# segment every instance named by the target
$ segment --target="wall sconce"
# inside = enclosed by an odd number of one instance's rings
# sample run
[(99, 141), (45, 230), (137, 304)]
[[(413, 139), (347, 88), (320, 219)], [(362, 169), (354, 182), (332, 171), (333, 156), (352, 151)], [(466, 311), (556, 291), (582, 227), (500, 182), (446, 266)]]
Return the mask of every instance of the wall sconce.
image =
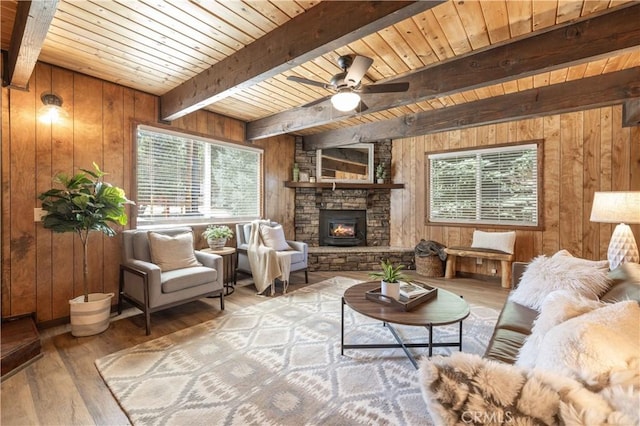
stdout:
[(39, 113), (39, 117), (41, 122), (45, 123), (49, 123), (53, 124), (58, 122), (60, 118), (64, 116), (64, 112), (61, 107), (62, 103), (62, 98), (55, 94), (50, 92), (46, 92), (41, 95), (41, 99), (44, 106), (40, 108)]
[(331, 102), (334, 107), (335, 108), (340, 111), (345, 112), (353, 110), (357, 107), (360, 102), (360, 96), (350, 90), (342, 90), (331, 97)]
[(608, 249), (608, 260), (610, 264), (610, 270), (614, 269), (624, 262), (638, 263), (640, 259), (638, 248), (631, 229), (628, 224), (640, 224), (640, 191), (637, 192), (595, 192), (594, 197), (591, 214), (590, 221), (594, 222), (611, 223), (618, 223), (612, 235)]

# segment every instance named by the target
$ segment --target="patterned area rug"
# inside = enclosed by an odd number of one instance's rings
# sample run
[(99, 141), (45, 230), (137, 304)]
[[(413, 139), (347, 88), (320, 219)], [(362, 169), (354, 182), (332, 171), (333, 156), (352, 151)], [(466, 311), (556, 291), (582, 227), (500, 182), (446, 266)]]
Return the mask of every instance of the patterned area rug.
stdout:
[[(336, 277), (192, 327), (98, 359), (95, 364), (106, 383), (134, 425), (172, 424), (185, 425), (423, 425), (432, 424), (421, 396), (417, 372), (401, 349), (378, 349), (346, 350), (344, 356), (340, 356), (340, 319), (341, 297), (345, 289), (358, 282), (352, 279)], [(463, 324), (463, 351), (482, 354), (491, 334), (498, 312), (489, 308), (472, 306), (470, 315)], [(390, 333), (380, 322), (360, 315), (345, 306), (345, 343), (395, 343)], [(426, 341), (426, 329), (419, 327), (396, 326), (406, 341)], [(434, 341), (457, 339), (458, 325), (434, 328)], [(434, 354), (449, 354), (450, 348), (434, 348)], [(426, 348), (412, 349), (417, 356), (428, 353)]]

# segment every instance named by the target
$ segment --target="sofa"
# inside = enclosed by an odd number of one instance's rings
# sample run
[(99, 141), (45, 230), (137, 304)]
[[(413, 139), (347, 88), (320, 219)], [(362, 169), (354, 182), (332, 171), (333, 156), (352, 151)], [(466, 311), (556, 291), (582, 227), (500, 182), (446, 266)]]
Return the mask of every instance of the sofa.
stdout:
[[(575, 258), (564, 250), (550, 256), (541, 256), (530, 263), (514, 262), (512, 272), (512, 290), (499, 316), (484, 356), (462, 353), (423, 359), (420, 364), (420, 382), (424, 399), (430, 415), (436, 424), (569, 424), (573, 425), (640, 424), (640, 269), (639, 264), (624, 264), (613, 271), (608, 271), (608, 263)], [(531, 290), (531, 280), (537, 278), (538, 287)]]
[[(514, 364), (520, 350), (526, 339), (531, 333), (534, 322), (540, 313), (535, 310), (508, 299), (503, 307), (484, 355), (485, 358), (496, 360), (510, 364)], [(640, 302), (640, 283), (624, 272), (624, 267), (610, 274), (611, 288), (599, 297), (601, 301), (611, 303), (622, 300), (631, 299)], [(521, 262), (515, 262), (512, 266), (512, 288), (516, 288), (528, 264)]]

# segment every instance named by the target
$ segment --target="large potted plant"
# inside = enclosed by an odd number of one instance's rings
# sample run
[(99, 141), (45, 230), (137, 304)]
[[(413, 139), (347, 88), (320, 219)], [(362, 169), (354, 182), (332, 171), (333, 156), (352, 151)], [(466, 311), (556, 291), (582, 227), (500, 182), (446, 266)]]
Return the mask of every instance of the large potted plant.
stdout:
[(407, 278), (401, 271), (404, 267), (404, 265), (393, 266), (388, 259), (381, 262), (381, 271), (377, 272), (373, 272), (368, 275), (373, 278), (377, 278), (381, 279), (381, 294), (396, 299), (398, 299), (400, 295), (400, 282)]
[(71, 333), (75, 336), (86, 336), (100, 333), (108, 328), (111, 303), (114, 293), (89, 293), (88, 272), (88, 242), (90, 234), (95, 231), (111, 236), (117, 235), (111, 225), (124, 225), (128, 222), (124, 205), (133, 203), (126, 198), (124, 190), (103, 181), (105, 173), (101, 171), (97, 164), (93, 163), (94, 171), (85, 169), (71, 177), (62, 173), (55, 175), (54, 182), (62, 188), (53, 188), (39, 195), (45, 215), (43, 219), (44, 227), (58, 233), (74, 232), (80, 239), (83, 249), (83, 295), (70, 300)]

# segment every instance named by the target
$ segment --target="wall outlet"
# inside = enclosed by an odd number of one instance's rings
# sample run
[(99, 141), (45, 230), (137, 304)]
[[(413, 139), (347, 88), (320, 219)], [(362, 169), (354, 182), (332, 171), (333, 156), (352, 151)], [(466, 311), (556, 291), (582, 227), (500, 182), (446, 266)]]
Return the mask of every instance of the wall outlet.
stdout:
[(46, 213), (42, 208), (34, 208), (34, 221), (37, 222), (41, 222), (43, 217), (44, 215), (45, 217)]
[(476, 264), (478, 265), (482, 265), (483, 261), (483, 259), (481, 258), (476, 258)]

